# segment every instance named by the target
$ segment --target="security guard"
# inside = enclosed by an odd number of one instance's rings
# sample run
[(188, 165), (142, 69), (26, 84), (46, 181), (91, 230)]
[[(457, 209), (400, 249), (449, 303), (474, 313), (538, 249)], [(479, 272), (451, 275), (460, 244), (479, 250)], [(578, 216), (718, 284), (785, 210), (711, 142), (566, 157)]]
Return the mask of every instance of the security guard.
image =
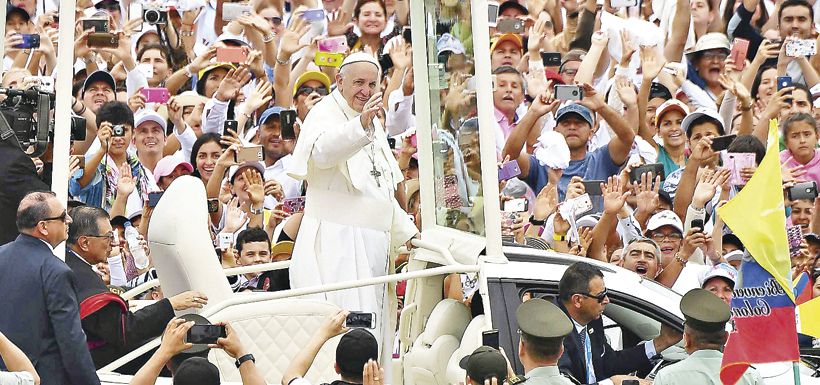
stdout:
[(519, 358), (526, 372), (525, 376), (516, 377), (510, 380), (510, 384), (541, 385), (573, 385), (571, 381), (559, 372), (558, 361), (563, 352), (563, 338), (573, 330), (573, 325), (567, 316), (554, 303), (541, 299), (531, 299), (520, 305), (516, 313), (520, 331)]
[(467, 376), (466, 383), (472, 385), (484, 385), (486, 381), (490, 381), (496, 377), (498, 385), (502, 384), (506, 381), (507, 373), (507, 363), (505, 358), (499, 351), (492, 347), (488, 346), (480, 346), (470, 355), (463, 358), (459, 364), (462, 369), (465, 369)]
[[(723, 354), (722, 351), (728, 337), (725, 327), (730, 318), (730, 307), (714, 294), (704, 289), (692, 289), (681, 300), (680, 307), (685, 319), (683, 338), (685, 348), (690, 357), (682, 361), (661, 369), (657, 374), (654, 381), (654, 385), (694, 384), (722, 384), (719, 376)], [(738, 385), (755, 384), (763, 384), (762, 376), (754, 369), (750, 367), (737, 382)]]

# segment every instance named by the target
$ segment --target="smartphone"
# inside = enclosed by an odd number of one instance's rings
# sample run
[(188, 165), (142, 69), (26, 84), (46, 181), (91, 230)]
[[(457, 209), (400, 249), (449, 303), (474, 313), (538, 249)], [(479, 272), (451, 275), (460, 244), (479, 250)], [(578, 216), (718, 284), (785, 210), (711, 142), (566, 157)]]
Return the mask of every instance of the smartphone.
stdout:
[(743, 70), (745, 67), (746, 60), (749, 44), (749, 40), (744, 39), (740, 38), (734, 38), (732, 46), (730, 56), (734, 63), (735, 69), (739, 71)]
[(388, 70), (393, 67), (393, 63), (391, 58), (388, 53), (384, 53), (380, 55), (378, 59), (380, 67), (381, 67), (382, 71), (386, 72)]
[(302, 18), (308, 21), (314, 22), (315, 21), (324, 21), (325, 17), (324, 9), (319, 8), (317, 9), (311, 9), (307, 10), (302, 14)]
[(351, 311), (346, 318), (344, 326), (350, 328), (364, 328), (375, 329), (375, 323), (376, 317), (375, 313), (355, 312)]
[(163, 192), (149, 192), (148, 195), (148, 207), (152, 208), (156, 206), (160, 200), (163, 194)]
[(295, 140), (296, 136), (294, 126), (297, 115), (296, 110), (284, 110), (280, 112), (280, 118), (281, 136), (283, 140)]
[(238, 135), (238, 122), (235, 120), (227, 120), (224, 122), (222, 136), (231, 136), (231, 135), (228, 130), (233, 130), (234, 133)]
[(216, 55), (217, 62), (228, 63), (244, 63), (248, 57), (246, 52), (243, 48), (239, 47), (220, 47), (222, 48), (217, 48)]
[(318, 52), (339, 53), (343, 53), (347, 51), (347, 41), (345, 36), (337, 36), (318, 40)]
[(566, 201), (571, 205), (572, 209), (572, 215), (577, 218), (586, 214), (593, 209), (592, 201), (589, 194), (585, 192), (585, 194)]
[(252, 6), (250, 4), (236, 3), (223, 3), (222, 8), (222, 21), (231, 21), (236, 19), (240, 16), (244, 14), (251, 14), (252, 10)]
[(588, 181), (581, 181), (585, 188), (585, 192), (591, 196), (600, 196), (604, 194), (601, 188), (601, 184), (606, 182), (603, 180), (592, 180)]
[(212, 198), (207, 200), (207, 207), (208, 213), (214, 213), (218, 212), (219, 208), (219, 202), (217, 198)]
[(704, 231), (704, 221), (701, 219), (693, 219), (690, 223), (690, 229), (697, 228), (702, 232)]
[(264, 148), (260, 145), (240, 147), (235, 154), (234, 159), (236, 163), (240, 163), (258, 161), (264, 161), (265, 157)]
[(234, 240), (234, 234), (232, 233), (226, 233), (222, 232), (218, 234), (218, 248), (222, 250), (226, 250), (232, 247)]
[(556, 99), (563, 100), (579, 100), (583, 99), (583, 90), (577, 85), (562, 85), (558, 84), (554, 86), (554, 94)]
[(412, 37), (411, 28), (409, 27), (404, 27), (402, 31), (402, 34), (403, 38), (407, 44), (412, 45)]
[(487, 1), (488, 13), (488, 23), (490, 27), (497, 27), (497, 22), (499, 10), (499, 3), (495, 1)]
[(146, 102), (151, 103), (156, 103), (165, 104), (170, 98), (170, 94), (167, 88), (161, 87), (154, 88), (149, 87), (141, 89), (141, 93), (146, 97)]
[(778, 91), (784, 88), (791, 87), (792, 87), (793, 83), (792, 82), (792, 78), (788, 76), (780, 76), (782, 77), (777, 77), (777, 89)]
[(795, 257), (801, 255), (800, 249), (800, 245), (803, 240), (802, 228), (798, 225), (793, 226), (787, 227), (786, 231), (789, 248), (790, 257)]
[(88, 36), (87, 41), (87, 45), (90, 47), (94, 47), (117, 48), (119, 45), (119, 36), (115, 34), (107, 33), (93, 33)]
[(340, 67), (344, 59), (344, 55), (339, 53), (317, 52), (313, 62), (318, 66), (333, 67)]
[(816, 40), (794, 40), (786, 43), (786, 55), (790, 57), (811, 56), (816, 54)]
[(106, 33), (110, 31), (109, 20), (106, 18), (91, 18), (87, 19), (82, 19), (82, 30), (85, 31), (92, 29), (98, 33)]
[(16, 48), (25, 49), (29, 49), (38, 48), (40, 45), (40, 36), (37, 34), (20, 34), (22, 41), (21, 43), (14, 46)]
[(560, 52), (542, 52), (540, 53), (544, 67), (556, 67), (560, 66), (561, 62), (561, 56)]
[(633, 7), (637, 6), (639, 1), (635, 0), (610, 0), (610, 5), (612, 8)]
[(396, 147), (396, 139), (394, 138), (388, 137), (390, 138), (387, 138), (388, 145), (391, 150), (395, 149)]
[(482, 346), (489, 346), (498, 349), (499, 347), (499, 331), (495, 329), (482, 332)]
[(789, 200), (793, 201), (798, 200), (813, 200), (818, 197), (818, 190), (817, 185), (815, 181), (810, 181), (806, 182), (801, 182), (796, 184), (787, 191)]
[(742, 169), (755, 167), (755, 154), (751, 153), (733, 153), (729, 152), (722, 155), (723, 166), (730, 171), (729, 180), (728, 180), (731, 185), (742, 186), (747, 183), (743, 178), (740, 173)]
[(86, 120), (84, 117), (71, 115), (71, 128), (70, 139), (74, 141), (82, 141), (86, 140)]
[(153, 65), (148, 63), (144, 63), (136, 65), (136, 70), (144, 75), (146, 79), (150, 79), (153, 78), (154, 74)]
[(290, 214), (299, 213), (304, 211), (305, 205), (305, 196), (299, 196), (301, 197), (287, 198), (282, 201), (284, 211)]
[(506, 18), (501, 20), (497, 21), (497, 31), (500, 33), (504, 33), (523, 34), (524, 30), (524, 21), (516, 18), (510, 19), (511, 18)]
[(525, 198), (517, 198), (503, 202), (503, 209), (502, 211), (510, 213), (524, 212), (528, 211), (528, 200)]
[(712, 142), (711, 147), (713, 151), (717, 152), (721, 151), (726, 150), (733, 141), (737, 136), (736, 134), (732, 134), (728, 135), (722, 136), (712, 138)]
[(656, 176), (661, 176), (661, 180), (665, 178), (663, 164), (657, 163), (640, 166), (635, 168), (630, 171), (630, 182), (641, 182), (641, 175), (648, 172), (652, 172), (652, 176), (653, 180)]
[(218, 338), (226, 338), (226, 330), (224, 325), (194, 325), (188, 330), (185, 343), (200, 344), (216, 344)]
[(511, 179), (520, 175), (521, 171), (519, 166), (516, 160), (512, 160), (503, 164), (499, 170), (498, 174), (499, 182)]

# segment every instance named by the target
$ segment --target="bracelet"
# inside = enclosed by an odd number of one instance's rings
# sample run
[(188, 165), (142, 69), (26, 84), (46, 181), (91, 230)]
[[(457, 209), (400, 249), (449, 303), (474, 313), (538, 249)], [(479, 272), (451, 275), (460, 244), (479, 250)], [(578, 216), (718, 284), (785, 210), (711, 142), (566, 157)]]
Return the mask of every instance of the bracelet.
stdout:
[(193, 30), (187, 30), (189, 31), (182, 30), (181, 29), (179, 33), (181, 37), (193, 37), (194, 35), (194, 34)]
[(540, 220), (535, 219), (532, 215), (529, 219), (529, 223), (536, 226), (544, 226), (546, 222), (546, 219)]
[(271, 33), (263, 37), (263, 42), (266, 43), (273, 41), (276, 36), (276, 34), (275, 32), (271, 32)]
[(680, 263), (683, 267), (685, 267), (688, 261), (687, 261), (683, 259), (679, 256), (679, 253), (676, 253), (675, 258), (676, 261)]
[(741, 105), (742, 106), (738, 109), (742, 112), (746, 112), (750, 110), (753, 106), (752, 104), (749, 104), (749, 106), (745, 107)]
[(279, 59), (278, 54), (276, 58), (276, 63), (280, 65), (286, 66), (290, 64), (290, 58), (287, 59), (289, 60), (283, 60)]
[(249, 120), (252, 120), (252, 116), (249, 114), (245, 112), (239, 112)]
[(561, 235), (555, 234), (553, 234), (553, 240), (556, 241), (562, 242), (566, 240), (566, 234)]

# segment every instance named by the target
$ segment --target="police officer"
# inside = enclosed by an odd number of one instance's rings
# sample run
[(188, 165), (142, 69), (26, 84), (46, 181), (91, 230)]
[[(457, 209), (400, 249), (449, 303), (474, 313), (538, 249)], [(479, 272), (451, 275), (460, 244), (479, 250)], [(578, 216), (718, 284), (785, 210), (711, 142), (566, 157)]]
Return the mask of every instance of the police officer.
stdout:
[(559, 372), (558, 361), (563, 352), (563, 339), (573, 328), (571, 321), (554, 303), (541, 299), (531, 299), (520, 305), (516, 313), (520, 331), (519, 358), (524, 367), (526, 374), (509, 380), (511, 384), (542, 385), (572, 385), (573, 383)]
[(507, 377), (507, 363), (505, 358), (499, 351), (492, 347), (488, 346), (480, 346), (470, 355), (463, 358), (459, 364), (462, 369), (465, 369), (467, 376), (466, 383), (473, 385), (483, 385), (486, 383), (492, 383), (492, 378), (495, 378), (498, 385), (503, 384)]
[[(704, 289), (692, 289), (681, 300), (680, 307), (685, 319), (683, 338), (685, 348), (690, 357), (682, 361), (661, 369), (657, 374), (654, 381), (654, 385), (686, 384), (722, 384), (719, 376), (723, 354), (722, 350), (728, 338), (726, 324), (730, 318), (730, 309), (728, 305), (714, 294)], [(750, 367), (736, 383), (740, 385), (753, 384), (763, 384), (762, 376), (754, 369)]]

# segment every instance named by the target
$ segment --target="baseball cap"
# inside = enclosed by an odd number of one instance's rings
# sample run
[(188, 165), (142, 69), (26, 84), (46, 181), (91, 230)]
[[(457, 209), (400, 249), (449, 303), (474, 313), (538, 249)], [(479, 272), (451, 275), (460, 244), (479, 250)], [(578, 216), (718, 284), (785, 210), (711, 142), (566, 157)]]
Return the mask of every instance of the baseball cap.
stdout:
[(220, 385), (219, 371), (215, 365), (209, 362), (207, 358), (199, 357), (191, 357), (183, 361), (176, 370), (174, 374), (174, 384)]
[(498, 45), (499, 45), (503, 42), (508, 41), (514, 43), (519, 50), (523, 50), (523, 43), (522, 39), (518, 34), (508, 33), (503, 34), (494, 36), (491, 40), (492, 42), (490, 52), (494, 52)]
[(23, 18), (26, 22), (30, 21), (30, 15), (25, 9), (9, 4), (7, 6), (7, 12), (6, 19), (7, 21), (12, 14), (17, 14)]
[(704, 273), (700, 278), (700, 286), (703, 287), (707, 282), (713, 278), (717, 277), (721, 277), (729, 281), (732, 287), (735, 285), (736, 281), (737, 274), (737, 270), (733, 267), (727, 263), (722, 263), (712, 267), (712, 268)]
[(744, 252), (741, 250), (734, 250), (724, 255), (724, 258), (727, 262), (740, 261), (743, 259)]
[(279, 116), (282, 111), (284, 110), (283, 108), (278, 106), (267, 108), (260, 116), (258, 120), (257, 125), (260, 125), (266, 123), (269, 118), (275, 115)]
[(669, 99), (663, 103), (656, 109), (655, 118), (656, 125), (663, 114), (667, 112), (675, 110), (681, 112), (685, 116), (689, 114), (689, 110), (687, 106), (683, 103), (676, 99)]
[(737, 246), (741, 251), (745, 250), (745, 248), (743, 244), (739, 238), (734, 234), (732, 233), (727, 233), (729, 234), (724, 234), (722, 237), (722, 244), (731, 244)]
[(231, 166), (229, 170), (228, 178), (231, 183), (233, 183), (235, 175), (241, 170), (249, 167), (254, 168), (260, 172), (264, 179), (265, 168), (264, 164), (260, 161), (249, 161), (238, 165)]
[(249, 42), (243, 36), (234, 34), (227, 32), (225, 32), (218, 36), (215, 42), (222, 42), (234, 44), (240, 46), (250, 46)]
[(436, 46), (437, 50), (437, 54), (439, 55), (446, 51), (452, 52), (454, 54), (464, 54), (466, 50), (464, 46), (459, 39), (448, 33), (444, 33), (437, 41)]
[(719, 135), (725, 135), (725, 130), (722, 118), (716, 110), (702, 107), (688, 114), (683, 120), (681, 124), (681, 128), (686, 132), (687, 137), (691, 136), (691, 132), (690, 127), (695, 120), (704, 116), (711, 118), (718, 127)]
[(135, 127), (138, 127), (142, 124), (149, 121), (155, 122), (160, 125), (164, 134), (167, 128), (167, 122), (163, 117), (153, 110), (149, 108), (143, 108), (138, 111), (135, 115)]
[(505, 11), (512, 8), (518, 10), (524, 14), (528, 16), (529, 12), (525, 5), (521, 4), (516, 0), (509, 0), (500, 4), (498, 11), (499, 14), (501, 14)]
[(294, 85), (293, 92), (295, 98), (298, 89), (301, 85), (307, 82), (312, 80), (320, 82), (327, 89), (329, 93), (331, 89), (331, 81), (329, 77), (324, 73), (319, 71), (307, 71), (300, 75), (297, 79)]
[(173, 155), (169, 155), (162, 158), (156, 165), (153, 172), (155, 182), (159, 183), (161, 177), (169, 175), (180, 165), (184, 166), (189, 173), (193, 173), (193, 168), (191, 164)]
[(506, 381), (507, 368), (505, 358), (499, 351), (492, 347), (488, 346), (480, 346), (471, 354), (462, 358), (459, 363), (459, 367), (466, 370), (468, 376), (477, 383), (483, 383), (493, 377), (497, 379), (499, 383)]
[(115, 81), (112, 75), (105, 71), (97, 70), (90, 74), (86, 79), (83, 84), (82, 95), (84, 95), (86, 89), (93, 83), (102, 81), (109, 85), (116, 96), (117, 89)]
[(178, 103), (180, 107), (196, 106), (202, 103), (206, 103), (208, 99), (200, 95), (194, 91), (190, 90), (183, 92), (175, 97), (174, 100)]
[(590, 214), (584, 216), (580, 218), (576, 221), (576, 225), (578, 228), (587, 227), (594, 227), (598, 223), (600, 219), (600, 215), (596, 214)]
[(369, 360), (378, 360), (379, 355), (378, 344), (375, 338), (369, 331), (359, 328), (355, 328), (344, 334), (339, 341), (336, 350), (336, 362), (339, 368), (342, 373), (361, 373), (364, 366)]
[(548, 81), (553, 81), (553, 84), (565, 84), (561, 75), (554, 71), (550, 69), (545, 69), (545, 74)]
[(233, 64), (229, 63), (214, 63), (199, 71), (197, 75), (196, 90), (199, 95), (204, 95), (205, 91), (205, 87), (207, 75), (212, 71), (216, 69), (223, 68), (229, 71), (236, 68)]
[(574, 104), (569, 104), (559, 109), (556, 114), (556, 123), (560, 122), (571, 114), (574, 114), (579, 116), (593, 127), (594, 123), (591, 111), (586, 107), (580, 104), (572, 103)]
[(659, 212), (651, 217), (650, 218), (647, 224), (647, 231), (653, 231), (663, 226), (672, 226), (683, 235), (683, 225), (681, 220), (673, 211), (669, 210), (664, 210)]
[(718, 32), (712, 32), (704, 35), (696, 42), (695, 47), (687, 55), (692, 55), (699, 52), (715, 49), (723, 49), (729, 52), (730, 48), (729, 38), (725, 34)]

